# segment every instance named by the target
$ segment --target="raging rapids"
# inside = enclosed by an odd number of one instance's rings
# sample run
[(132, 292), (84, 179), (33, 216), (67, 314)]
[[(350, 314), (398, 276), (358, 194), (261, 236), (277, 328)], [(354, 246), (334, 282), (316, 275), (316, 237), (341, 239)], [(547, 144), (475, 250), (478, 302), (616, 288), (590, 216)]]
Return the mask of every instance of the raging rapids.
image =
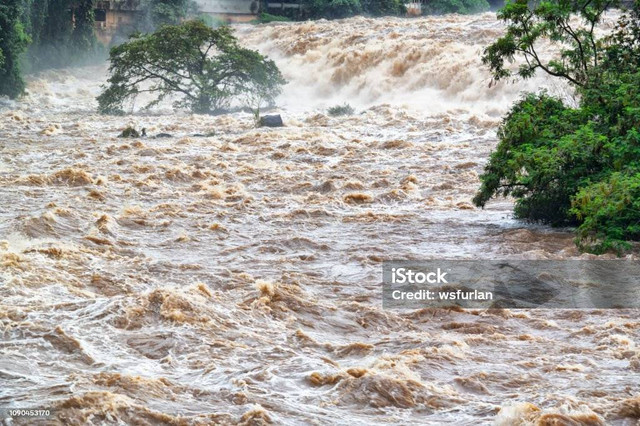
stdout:
[[(31, 78), (26, 99), (2, 104), (0, 155), (0, 407), (50, 408), (50, 419), (18, 419), (13, 424), (135, 424), (139, 425), (244, 424), (342, 424), (563, 425), (632, 424), (640, 415), (640, 332), (636, 312), (608, 311), (425, 310), (402, 313), (381, 309), (381, 263), (391, 259), (459, 258), (476, 259), (579, 257), (569, 232), (522, 224), (510, 218), (510, 202), (498, 202), (482, 212), (470, 204), (481, 170), (496, 143), (495, 128), (520, 91), (545, 86), (559, 94), (567, 91), (541, 76), (525, 84), (488, 86), (491, 78), (479, 62), (479, 53), (504, 30), (491, 13), (472, 17), (449, 16), (410, 20), (354, 18), (342, 21), (240, 26), (236, 32), (244, 43), (273, 57), (290, 82), (279, 101), (286, 128), (255, 129), (247, 112), (214, 117), (171, 112), (168, 108), (117, 117), (97, 116), (95, 97), (106, 77), (105, 66), (48, 72)], [(129, 124), (150, 134), (169, 133), (169, 138), (118, 139), (117, 135)], [(325, 116), (326, 107), (345, 102), (356, 106), (356, 115), (338, 118)]]

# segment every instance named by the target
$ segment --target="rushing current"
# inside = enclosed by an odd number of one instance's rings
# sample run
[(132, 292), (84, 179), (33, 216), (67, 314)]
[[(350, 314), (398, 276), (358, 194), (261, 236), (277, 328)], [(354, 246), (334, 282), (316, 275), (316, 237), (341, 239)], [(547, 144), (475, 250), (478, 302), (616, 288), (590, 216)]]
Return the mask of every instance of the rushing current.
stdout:
[[(50, 409), (50, 418), (15, 420), (13, 424), (96, 425), (227, 425), (423, 424), (428, 425), (633, 425), (640, 416), (640, 330), (637, 311), (595, 310), (423, 310), (404, 313), (381, 308), (382, 262), (388, 260), (451, 259), (542, 259), (589, 258), (575, 249), (571, 232), (514, 221), (509, 200), (495, 201), (482, 211), (471, 204), (503, 115), (523, 91), (543, 88), (572, 100), (567, 88), (541, 75), (526, 82), (491, 84), (491, 76), (479, 60), (483, 48), (502, 34), (504, 27), (489, 13), (470, 17), (388, 18), (237, 26), (240, 41), (274, 59), (289, 82), (278, 102), (286, 127), (274, 129), (255, 128), (250, 114), (242, 112), (220, 116), (189, 115), (164, 108), (118, 117), (97, 115), (95, 98), (106, 79), (106, 65), (48, 72), (29, 78), (27, 97), (15, 102), (3, 101), (0, 109), (0, 407)], [(330, 118), (326, 108), (347, 101), (357, 110), (353, 116)], [(122, 139), (117, 135), (129, 125), (146, 130), (149, 137)]]

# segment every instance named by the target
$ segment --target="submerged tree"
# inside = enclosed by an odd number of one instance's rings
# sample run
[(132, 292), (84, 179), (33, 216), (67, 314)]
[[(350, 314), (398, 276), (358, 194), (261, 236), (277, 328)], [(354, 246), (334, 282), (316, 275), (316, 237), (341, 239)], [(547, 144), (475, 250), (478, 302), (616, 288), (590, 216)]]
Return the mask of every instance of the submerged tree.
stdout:
[(212, 29), (200, 21), (195, 20), (172, 26), (164, 26), (154, 33), (146, 35), (134, 35), (129, 41), (112, 49), (110, 53), (110, 71), (109, 84), (98, 98), (100, 113), (122, 113), (125, 102), (132, 101), (141, 93), (151, 93), (156, 96), (146, 107), (154, 106), (167, 97), (177, 97), (173, 105), (178, 108), (187, 108), (196, 113), (217, 113), (229, 108), (234, 100), (240, 102), (254, 101), (271, 103), (280, 92), (285, 81), (275, 64), (255, 51), (240, 47), (228, 26)]

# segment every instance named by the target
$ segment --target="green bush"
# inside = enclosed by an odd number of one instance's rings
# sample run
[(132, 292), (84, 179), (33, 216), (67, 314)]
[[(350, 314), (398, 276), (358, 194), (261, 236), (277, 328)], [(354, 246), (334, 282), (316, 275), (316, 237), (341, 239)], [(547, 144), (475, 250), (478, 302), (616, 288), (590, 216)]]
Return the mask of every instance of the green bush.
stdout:
[(274, 15), (267, 13), (261, 13), (258, 15), (258, 19), (254, 22), (260, 23), (281, 22), (287, 22), (291, 21), (291, 19), (287, 17), (284, 16)]
[[(560, 101), (545, 94), (530, 94), (513, 106), (498, 130), (499, 145), (492, 154), (481, 178), (481, 187), (474, 199), (475, 205), (482, 206), (493, 196), (512, 196), (516, 198), (514, 212), (516, 217), (558, 225), (578, 225), (576, 242), (581, 249), (598, 253), (610, 250), (620, 252), (629, 246), (628, 241), (640, 240), (640, 64), (640, 1), (636, 2), (629, 16), (623, 15), (615, 32), (600, 39), (594, 31), (609, 3), (599, 0), (565, 0), (539, 2), (532, 11), (526, 0), (510, 1), (497, 15), (508, 23), (506, 34), (486, 49), (482, 61), (491, 68), (495, 81), (515, 75), (528, 79), (539, 69), (569, 82), (576, 90), (580, 100), (578, 108), (569, 108)], [(539, 39), (549, 39), (560, 48), (560, 59), (542, 60), (534, 46)], [(515, 72), (508, 66), (517, 54), (525, 57), (525, 63)], [(572, 27), (576, 22), (593, 30)]]
[(335, 117), (338, 116), (352, 115), (354, 113), (354, 109), (350, 105), (345, 103), (344, 105), (338, 105), (331, 107), (327, 110), (328, 115)]
[(578, 224), (577, 244), (583, 249), (599, 253), (611, 249), (625, 247), (624, 241), (640, 239), (640, 96), (640, 72), (618, 74), (615, 80), (584, 90), (580, 108), (567, 108), (561, 101), (542, 94), (538, 95), (530, 94), (514, 106), (503, 122), (498, 133), (500, 143), (492, 154), (481, 178), (482, 186), (473, 201), (481, 207), (494, 195), (512, 196), (516, 198), (515, 217), (557, 225)]
[(311, 0), (308, 13), (309, 13), (311, 18), (315, 18), (338, 19), (350, 17), (362, 13), (362, 6), (359, 0)]
[(630, 247), (626, 240), (640, 240), (640, 173), (624, 172), (614, 172), (606, 180), (594, 183), (583, 188), (573, 197), (571, 213), (575, 215), (582, 222), (578, 229), (577, 242), (581, 248), (591, 252), (600, 253), (613, 250), (619, 253)]
[(429, 14), (446, 14), (450, 13), (467, 14), (481, 13), (489, 10), (490, 6), (487, 0), (432, 0), (423, 6), (424, 13)]
[(217, 28), (221, 26), (227, 25), (227, 23), (223, 18), (203, 13), (197, 15), (197, 19), (203, 22), (208, 26), (212, 28)]
[(407, 12), (403, 0), (309, 0), (307, 12), (309, 18), (315, 19), (317, 18), (338, 19), (363, 14), (378, 16), (401, 15)]
[(577, 191), (586, 170), (591, 170), (597, 161), (594, 155), (602, 141), (591, 130), (589, 125), (580, 126), (584, 119), (582, 111), (565, 107), (562, 102), (543, 93), (539, 95), (529, 94), (514, 106), (503, 122), (498, 132), (500, 143), (492, 154), (481, 178), (482, 184), (480, 190), (474, 199), (475, 204), (482, 206), (494, 195), (511, 196), (517, 198), (514, 211), (517, 218), (526, 219), (561, 225), (569, 221), (568, 211), (571, 203), (571, 196)]
[(401, 15), (406, 13), (406, 8), (402, 0), (362, 0), (362, 5), (363, 11), (367, 14), (374, 16), (378, 16)]
[(11, 98), (17, 97), (23, 93), (25, 85), (21, 75), (20, 64), (20, 58), (29, 42), (29, 38), (26, 34), (22, 25), (19, 20), (20, 8), (20, 2), (17, 0), (7, 0), (0, 8), (0, 96), (6, 95)]
[(197, 6), (189, 0), (144, 0), (141, 5), (145, 15), (145, 19), (149, 21), (153, 27), (159, 27), (163, 25), (177, 25), (182, 19), (191, 14), (191, 15), (197, 10)]
[(492, 153), (481, 179), (482, 185), (474, 200), (475, 205), (482, 206), (494, 195), (511, 196), (516, 198), (515, 217), (557, 225), (577, 224), (577, 243), (584, 250), (600, 253), (610, 249), (618, 251), (627, 246), (625, 240), (640, 240), (640, 72), (619, 74), (616, 80), (584, 91), (580, 108), (567, 108), (561, 101), (542, 94), (529, 94), (512, 108), (499, 129), (498, 136), (500, 140), (496, 151)]

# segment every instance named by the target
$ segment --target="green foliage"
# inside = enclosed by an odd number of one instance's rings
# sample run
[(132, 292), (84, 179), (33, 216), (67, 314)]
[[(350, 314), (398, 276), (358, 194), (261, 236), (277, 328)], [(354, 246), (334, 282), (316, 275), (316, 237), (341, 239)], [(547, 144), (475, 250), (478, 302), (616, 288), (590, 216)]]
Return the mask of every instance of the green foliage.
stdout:
[(144, 8), (148, 18), (152, 24), (154, 28), (164, 25), (174, 25), (179, 23), (181, 19), (187, 16), (190, 12), (194, 11), (194, 7), (191, 1), (187, 0), (146, 0), (146, 4)]
[(605, 52), (603, 62), (604, 62), (603, 71), (607, 71), (607, 76), (614, 78), (616, 73), (632, 70), (640, 67), (640, 2), (636, 1), (635, 7), (623, 15), (618, 22), (618, 30), (605, 39), (607, 44), (607, 48)]
[(362, 5), (363, 11), (367, 14), (374, 16), (378, 16), (401, 15), (406, 13), (406, 8), (402, 0), (362, 0)]
[[(306, 12), (309, 18), (318, 19), (316, 18), (339, 19), (349, 17), (361, 14), (376, 16), (401, 15), (407, 12), (403, 0), (309, 0)], [(467, 1), (485, 1), (483, 0), (464, 0)]]
[[(514, 74), (524, 78), (532, 77), (538, 68), (555, 77), (561, 77), (578, 86), (587, 86), (590, 80), (598, 77), (596, 71), (603, 46), (602, 41), (598, 39), (594, 32), (606, 8), (616, 4), (617, 0), (565, 0), (543, 1), (531, 8), (527, 0), (508, 1), (504, 8), (500, 9), (497, 16), (508, 24), (506, 34), (485, 49), (482, 59), (484, 64), (489, 65), (496, 81), (513, 75), (514, 71), (507, 66), (517, 56), (523, 57), (524, 62)], [(535, 46), (545, 39), (551, 40), (560, 50), (559, 56), (547, 61), (540, 57)], [(579, 17), (577, 21), (571, 21), (572, 17)]]
[(482, 185), (474, 200), (475, 205), (484, 206), (493, 195), (510, 196), (516, 197), (515, 215), (519, 218), (541, 221), (558, 225), (570, 220), (567, 214), (570, 207), (571, 195), (577, 191), (586, 173), (598, 168), (597, 154), (604, 143), (600, 136), (593, 133), (592, 124), (582, 125), (586, 118), (581, 111), (565, 107), (562, 102), (543, 94), (539, 95), (529, 94), (514, 106), (505, 119), (498, 132), (500, 142), (496, 150), (491, 154), (489, 162), (481, 179)]
[(197, 15), (197, 19), (203, 22), (208, 26), (214, 28), (216, 28), (227, 24), (225, 20), (219, 17), (214, 17), (214, 16), (207, 14), (203, 13)]
[[(0, 73), (0, 93), (15, 97), (25, 89), (19, 64), (24, 63), (29, 71), (34, 71), (52, 67), (64, 67), (75, 64), (86, 58), (88, 54), (98, 53), (98, 45), (94, 33), (94, 0), (6, 0), (0, 7), (0, 46), (2, 66)], [(26, 55), (22, 55), (26, 49)]]
[(20, 66), (20, 58), (22, 54), (29, 42), (29, 38), (25, 32), (23, 26), (19, 20), (20, 12), (20, 0), (4, 0), (0, 7), (0, 95), (4, 95), (14, 99), (24, 92), (24, 82), (21, 75)]
[(31, 13), (26, 16), (29, 20), (28, 27), (33, 41), (27, 53), (27, 61), (31, 71), (35, 71), (47, 68), (63, 67), (69, 64), (69, 51), (71, 35), (73, 31), (73, 25), (70, 0), (62, 0), (57, 2), (49, 1), (38, 2), (37, 0), (32, 0), (27, 3)]
[(428, 14), (446, 14), (450, 13), (467, 14), (481, 13), (489, 10), (490, 6), (487, 0), (432, 0), (423, 5), (424, 12)]
[(362, 6), (359, 0), (310, 0), (309, 9), (310, 17), (315, 18), (338, 19), (350, 17), (362, 13)]
[(263, 12), (258, 15), (258, 19), (254, 22), (259, 23), (281, 22), (287, 22), (291, 21), (291, 19), (287, 17), (283, 16), (268, 14)]
[(21, 19), (32, 41), (27, 52), (26, 61), (29, 71), (36, 71), (48, 68), (56, 68), (85, 63), (86, 60), (102, 53), (94, 33), (94, 0), (22, 0), (23, 6)]
[(95, 18), (94, 15), (94, 0), (83, 0), (77, 3), (77, 6), (74, 11), (74, 16), (75, 24), (71, 36), (71, 45), (76, 52), (82, 52), (86, 53), (95, 51), (97, 43), (94, 31)]
[[(599, 253), (610, 250), (619, 252), (629, 247), (628, 240), (640, 240), (640, 73), (640, 37), (638, 18), (640, 2), (629, 16), (623, 16), (614, 34), (594, 41), (595, 48), (584, 56), (577, 43), (569, 53), (565, 49), (560, 55), (565, 59), (561, 66), (550, 65), (550, 74), (565, 78), (577, 88), (581, 100), (578, 108), (570, 108), (545, 94), (530, 94), (516, 104), (505, 118), (498, 132), (500, 141), (481, 177), (482, 185), (473, 202), (483, 207), (493, 196), (512, 196), (516, 198), (515, 217), (555, 224), (578, 224), (576, 241), (581, 249)], [(547, 69), (529, 62), (534, 68), (523, 73), (525, 78), (536, 68)], [(589, 27), (582, 35), (590, 38), (594, 31)], [(501, 70), (490, 63), (492, 69), (500, 78)], [(556, 34), (555, 42), (566, 43), (565, 39)], [(526, 48), (517, 52), (521, 55), (528, 55)], [(596, 10), (589, 16), (594, 17), (600, 13)], [(550, 7), (542, 3), (538, 8)]]
[(341, 116), (350, 115), (354, 114), (354, 109), (348, 104), (346, 103), (342, 105), (337, 105), (329, 108), (327, 111), (328, 115), (335, 117), (337, 116)]
[(99, 110), (104, 113), (121, 113), (125, 102), (132, 101), (141, 93), (152, 93), (156, 98), (146, 106), (151, 107), (169, 96), (176, 97), (174, 108), (187, 108), (196, 113), (218, 113), (230, 107), (233, 101), (243, 102), (257, 109), (263, 103), (272, 103), (285, 82), (275, 64), (258, 53), (239, 46), (229, 27), (211, 28), (201, 21), (188, 21), (179, 25), (162, 27), (156, 32), (146, 35), (134, 35), (129, 42), (112, 48), (110, 55), (110, 70), (109, 85), (98, 98)]
[(577, 231), (577, 243), (583, 249), (597, 253), (613, 250), (619, 253), (631, 247), (626, 240), (640, 240), (640, 173), (624, 172), (614, 172), (606, 179), (584, 187), (573, 198), (571, 213), (575, 215), (582, 222)]

